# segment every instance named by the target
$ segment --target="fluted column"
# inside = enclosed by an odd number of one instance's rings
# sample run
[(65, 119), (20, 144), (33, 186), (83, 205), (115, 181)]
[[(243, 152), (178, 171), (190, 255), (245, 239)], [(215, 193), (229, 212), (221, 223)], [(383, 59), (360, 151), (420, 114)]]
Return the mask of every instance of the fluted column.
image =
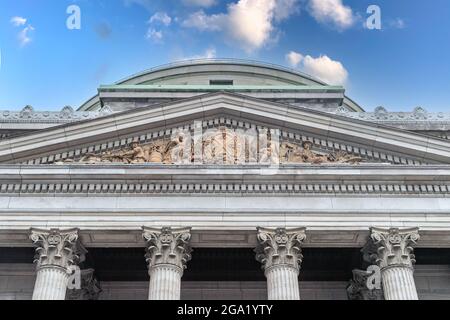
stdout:
[(415, 257), (413, 253), (413, 247), (420, 238), (417, 228), (402, 229), (394, 228), (389, 229), (371, 228), (370, 233), (370, 245), (373, 249), (371, 254), (368, 254), (370, 260), (379, 266), (381, 270), (381, 277), (385, 300), (418, 300), (417, 291), (413, 275), (414, 269)]
[(36, 247), (36, 252), (35, 259), (37, 275), (32, 300), (65, 300), (67, 288), (70, 276), (73, 272), (71, 268), (79, 262), (80, 258), (78, 254), (78, 229), (73, 229), (62, 231), (58, 229), (45, 230), (37, 229), (30, 229), (30, 238)]
[(268, 300), (300, 300), (298, 277), (302, 261), (301, 246), (306, 237), (305, 232), (305, 228), (300, 228), (288, 230), (281, 228), (276, 229), (258, 228), (258, 245), (256, 249), (256, 259), (261, 262), (267, 279)]
[(145, 256), (147, 261), (150, 279), (149, 292), (149, 300), (180, 300), (181, 280), (186, 264), (191, 258), (190, 254), (192, 250), (189, 244), (191, 236), (189, 228), (172, 229), (168, 227), (159, 229), (143, 227), (143, 236), (146, 241), (147, 248), (147, 252)]

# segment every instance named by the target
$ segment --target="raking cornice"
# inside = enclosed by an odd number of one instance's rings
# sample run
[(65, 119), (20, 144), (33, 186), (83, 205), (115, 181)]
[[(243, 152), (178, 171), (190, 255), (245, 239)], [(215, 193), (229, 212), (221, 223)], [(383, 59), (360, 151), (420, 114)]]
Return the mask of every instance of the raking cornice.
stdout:
[(450, 142), (385, 126), (334, 115), (319, 111), (298, 107), (264, 101), (235, 94), (220, 92), (176, 102), (122, 112), (101, 118), (64, 125), (9, 139), (0, 142), (0, 162), (15, 162), (38, 155), (64, 150), (96, 141), (103, 141), (109, 139), (119, 139), (137, 135), (144, 130), (173, 127), (183, 123), (204, 119), (216, 115), (228, 115), (249, 121), (253, 120), (271, 127), (280, 127), (310, 133), (363, 145), (369, 149), (378, 149), (389, 150), (402, 153), (428, 163), (441, 163), (450, 164)]

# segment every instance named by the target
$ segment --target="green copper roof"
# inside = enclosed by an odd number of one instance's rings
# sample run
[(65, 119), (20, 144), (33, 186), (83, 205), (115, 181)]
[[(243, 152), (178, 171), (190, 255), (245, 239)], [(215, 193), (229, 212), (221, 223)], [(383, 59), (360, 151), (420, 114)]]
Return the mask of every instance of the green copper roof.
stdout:
[(246, 85), (242, 86), (238, 85), (101, 85), (99, 91), (155, 91), (166, 92), (175, 91), (196, 92), (194, 91), (205, 92), (225, 91), (238, 92), (343, 92), (346, 90), (341, 86), (322, 86), (292, 85), (256, 86)]

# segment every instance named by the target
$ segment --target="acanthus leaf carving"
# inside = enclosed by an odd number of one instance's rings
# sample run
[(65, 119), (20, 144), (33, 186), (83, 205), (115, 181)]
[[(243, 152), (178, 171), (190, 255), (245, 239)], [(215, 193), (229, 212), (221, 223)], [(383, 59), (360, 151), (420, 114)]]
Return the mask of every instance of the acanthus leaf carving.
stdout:
[(30, 231), (30, 238), (34, 245), (36, 245), (34, 262), (38, 270), (45, 267), (60, 267), (71, 273), (70, 267), (84, 260), (84, 255), (86, 251), (82, 245), (78, 242), (79, 233), (78, 235), (79, 230), (77, 229), (62, 230), (56, 229), (45, 230), (33, 228)]
[(258, 234), (257, 233), (258, 244), (255, 250), (256, 256), (256, 260), (260, 262), (264, 270), (268, 270), (273, 267), (280, 266), (288, 266), (294, 268), (298, 273), (300, 270), (303, 257), (301, 248), (304, 241), (306, 239), (305, 228), (297, 228), (288, 230), (284, 228), (271, 229), (265, 228), (257, 228)]
[(370, 237), (369, 241), (363, 249), (364, 257), (367, 262), (374, 263), (383, 269), (384, 268), (392, 266), (402, 266), (413, 267), (416, 261), (413, 253), (414, 247), (420, 239), (419, 230), (418, 228), (399, 229), (395, 228), (386, 229), (373, 227), (370, 231)]
[(178, 267), (181, 273), (186, 268), (186, 264), (191, 258), (192, 249), (190, 245), (190, 241), (191, 237), (190, 228), (176, 228), (164, 227), (160, 229), (157, 228), (143, 227), (143, 237), (146, 242), (146, 252), (145, 256), (149, 271), (154, 267), (161, 265), (172, 265)]

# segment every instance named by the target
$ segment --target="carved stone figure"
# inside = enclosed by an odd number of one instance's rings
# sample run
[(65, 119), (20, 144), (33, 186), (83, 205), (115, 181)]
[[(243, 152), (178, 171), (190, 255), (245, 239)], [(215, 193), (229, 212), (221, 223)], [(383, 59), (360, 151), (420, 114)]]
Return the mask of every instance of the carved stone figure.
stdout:
[(148, 161), (144, 161), (146, 162), (157, 163), (163, 163), (164, 161), (164, 156), (161, 150), (161, 146), (159, 145), (155, 145), (149, 152)]
[(313, 146), (312, 142), (308, 141), (304, 141), (302, 145), (303, 149), (302, 154), (302, 158), (305, 163), (320, 164), (329, 162), (328, 157), (324, 155), (320, 155), (312, 151), (312, 146)]
[[(115, 153), (108, 151), (100, 156), (92, 155), (93, 156), (89, 159), (92, 161), (97, 162), (103, 162), (120, 163), (124, 162), (128, 163), (128, 161), (126, 161), (122, 155), (123, 152)], [(79, 161), (81, 162), (85, 162), (83, 159)]]
[(143, 163), (148, 162), (149, 159), (144, 150), (137, 142), (132, 142), (131, 145), (132, 150), (124, 153), (123, 156), (124, 158), (128, 159), (129, 163)]
[(245, 143), (243, 144), (236, 134), (236, 133), (224, 127), (218, 128), (220, 129), (209, 130), (204, 134), (203, 145), (203, 163), (214, 164), (235, 164), (237, 159), (241, 159), (244, 152)]
[(261, 149), (260, 152), (260, 163), (268, 163), (275, 164), (279, 163), (280, 155), (279, 151), (280, 149), (279, 143), (276, 143), (268, 139), (267, 143), (267, 147)]
[(313, 143), (305, 140), (301, 145), (291, 142), (281, 142), (272, 139), (269, 134), (263, 141), (259, 140), (259, 153), (258, 149), (258, 138), (256, 134), (233, 130), (226, 127), (221, 127), (217, 129), (211, 129), (203, 133), (203, 137), (198, 137), (198, 142), (193, 144), (189, 132), (179, 132), (171, 139), (161, 139), (142, 145), (137, 142), (132, 142), (128, 148), (120, 150), (107, 151), (99, 154), (91, 153), (86, 154), (78, 160), (71, 159), (55, 162), (55, 164), (82, 163), (90, 164), (103, 163), (114, 163), (137, 164), (143, 163), (184, 164), (196, 163), (209, 164), (231, 164), (254, 163), (259, 159), (259, 163), (277, 164), (282, 163), (306, 163), (310, 164), (339, 163), (357, 164), (363, 160), (359, 157), (341, 151), (325, 154), (321, 154), (312, 150)]
[(283, 163), (303, 163), (304, 161), (302, 155), (302, 149), (300, 146), (290, 143), (283, 143), (281, 146), (280, 157), (280, 161)]
[(248, 159), (248, 163), (257, 163), (258, 157), (258, 140), (257, 131), (254, 129), (250, 129), (245, 132), (245, 140), (247, 153), (246, 158)]
[[(110, 151), (100, 154), (93, 154), (91, 153), (87, 154), (80, 159), (79, 162), (84, 163), (92, 164), (99, 163), (125, 163), (129, 164), (142, 163), (146, 163), (150, 162), (155, 163), (163, 163), (165, 159), (164, 155), (164, 151), (165, 145), (160, 143), (146, 146), (142, 146), (137, 142), (132, 142), (130, 145), (130, 150)], [(65, 162), (67, 163), (72, 160), (66, 160)]]
[(170, 142), (167, 146), (168, 152), (167, 151), (165, 162), (177, 164), (183, 164), (190, 163), (192, 157), (191, 144), (190, 139), (186, 137), (186, 136), (183, 132), (179, 132)]
[(350, 155), (342, 151), (338, 151), (340, 152), (331, 153), (328, 157), (328, 160), (331, 162), (344, 163), (356, 164), (361, 162), (363, 158), (359, 157)]
[(361, 162), (362, 158), (355, 156), (350, 155), (342, 151), (332, 153), (324, 155), (316, 153), (312, 149), (313, 143), (308, 141), (303, 142), (301, 147), (297, 144), (286, 142), (281, 145), (280, 152), (280, 161), (283, 163), (308, 163), (312, 164), (333, 163), (346, 163), (355, 164)]

